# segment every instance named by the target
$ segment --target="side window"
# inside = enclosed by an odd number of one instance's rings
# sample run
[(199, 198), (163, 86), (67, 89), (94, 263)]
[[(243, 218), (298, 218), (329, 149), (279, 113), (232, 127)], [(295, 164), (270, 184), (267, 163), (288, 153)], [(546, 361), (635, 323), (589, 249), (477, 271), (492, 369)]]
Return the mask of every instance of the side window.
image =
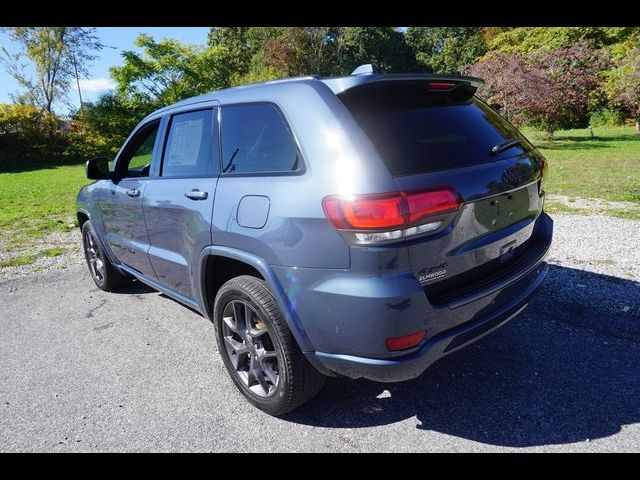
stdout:
[(151, 123), (143, 128), (131, 141), (123, 155), (118, 161), (118, 171), (123, 172), (125, 177), (148, 177), (149, 175), (153, 152), (160, 122), (159, 120)]
[(248, 104), (222, 107), (222, 165), (223, 173), (244, 173), (285, 172), (297, 170), (300, 164), (298, 151), (288, 128), (283, 118), (273, 105), (266, 104)]
[(211, 175), (213, 171), (213, 157), (212, 152), (216, 152), (217, 158), (217, 140), (212, 133), (212, 123), (213, 111), (210, 109), (173, 115), (171, 119), (163, 159), (161, 176), (166, 177)]

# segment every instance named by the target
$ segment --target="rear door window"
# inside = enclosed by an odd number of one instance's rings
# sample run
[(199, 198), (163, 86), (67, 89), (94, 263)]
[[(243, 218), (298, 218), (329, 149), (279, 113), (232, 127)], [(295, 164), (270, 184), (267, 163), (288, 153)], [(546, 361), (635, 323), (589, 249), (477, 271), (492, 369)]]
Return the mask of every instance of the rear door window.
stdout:
[[(339, 96), (376, 148), (393, 176), (410, 175), (475, 165), (519, 155), (533, 147), (513, 126), (471, 93), (463, 94), (429, 91), (425, 82), (399, 82), (393, 85), (363, 86), (343, 93)], [(523, 142), (496, 155), (490, 153), (491, 148), (509, 138), (518, 138)]]

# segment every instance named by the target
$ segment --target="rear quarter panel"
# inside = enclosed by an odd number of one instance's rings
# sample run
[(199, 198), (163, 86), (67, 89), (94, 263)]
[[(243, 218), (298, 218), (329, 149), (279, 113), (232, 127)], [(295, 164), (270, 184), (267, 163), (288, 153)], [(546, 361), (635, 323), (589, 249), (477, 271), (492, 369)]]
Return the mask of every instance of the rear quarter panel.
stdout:
[[(224, 175), (220, 177), (214, 205), (212, 236), (214, 245), (234, 247), (257, 255), (272, 265), (346, 269), (350, 267), (349, 248), (327, 219), (322, 208), (322, 200), (326, 195), (366, 193), (397, 190), (397, 186), (368, 139), (336, 96), (321, 82), (311, 80), (306, 82), (275, 84), (268, 89), (248, 90), (241, 101), (226, 101), (221, 95), (222, 117), (222, 129), (224, 129), (224, 104), (260, 102), (274, 103), (284, 116), (295, 138), (303, 158), (304, 168), (300, 174)], [(269, 197), (269, 214), (263, 228), (247, 228), (238, 224), (237, 212), (241, 199), (249, 194)]]

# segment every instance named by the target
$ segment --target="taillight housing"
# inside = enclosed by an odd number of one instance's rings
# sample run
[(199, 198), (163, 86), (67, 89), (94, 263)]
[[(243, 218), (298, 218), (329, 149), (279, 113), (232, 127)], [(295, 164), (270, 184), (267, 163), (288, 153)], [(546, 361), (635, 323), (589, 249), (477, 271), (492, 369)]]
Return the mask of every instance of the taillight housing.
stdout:
[(372, 230), (376, 230), (404, 226), (406, 219), (406, 208), (402, 195), (394, 193), (386, 194), (361, 195), (348, 197), (334, 196), (326, 197), (323, 201), (323, 207), (328, 218), (337, 229)]
[(442, 226), (442, 219), (430, 220), (436, 217), (457, 211), (461, 204), (459, 195), (450, 187), (442, 187), (433, 189), (407, 192), (402, 191), (390, 193), (344, 196), (327, 196), (323, 201), (323, 206), (326, 216), (338, 230), (351, 232), (358, 243), (367, 243), (396, 241), (406, 237), (436, 231)]

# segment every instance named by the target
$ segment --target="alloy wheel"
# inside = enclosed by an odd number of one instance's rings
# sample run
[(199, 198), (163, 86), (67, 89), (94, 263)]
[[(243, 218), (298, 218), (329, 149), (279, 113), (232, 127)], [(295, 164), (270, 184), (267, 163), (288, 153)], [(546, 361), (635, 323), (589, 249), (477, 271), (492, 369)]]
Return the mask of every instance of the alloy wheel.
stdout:
[(105, 267), (103, 262), (98, 254), (96, 242), (91, 233), (88, 230), (85, 234), (84, 241), (85, 251), (91, 274), (100, 282), (104, 281), (105, 273)]
[(232, 300), (225, 307), (223, 311), (222, 331), (226, 353), (232, 364), (236, 374), (250, 391), (260, 397), (269, 397), (275, 394), (279, 383), (278, 355), (265, 323), (250, 304), (241, 300)]

